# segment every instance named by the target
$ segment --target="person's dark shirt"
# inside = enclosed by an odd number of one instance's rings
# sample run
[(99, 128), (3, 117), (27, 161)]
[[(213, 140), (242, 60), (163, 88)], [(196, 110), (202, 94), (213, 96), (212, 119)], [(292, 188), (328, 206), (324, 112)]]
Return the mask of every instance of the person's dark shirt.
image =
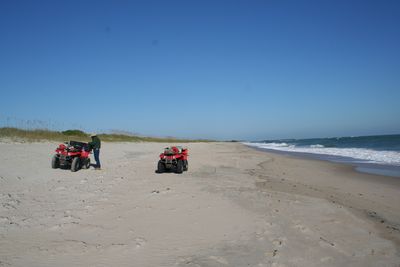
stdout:
[(93, 139), (91, 140), (93, 141), (89, 142), (90, 147), (93, 149), (100, 149), (101, 147), (101, 143), (100, 139), (96, 136), (95, 136), (91, 138)]

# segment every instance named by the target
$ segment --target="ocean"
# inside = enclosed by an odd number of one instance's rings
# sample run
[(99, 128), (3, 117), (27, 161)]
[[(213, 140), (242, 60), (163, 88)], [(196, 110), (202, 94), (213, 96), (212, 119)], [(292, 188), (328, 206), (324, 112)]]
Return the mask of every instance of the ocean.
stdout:
[(258, 148), (262, 150), (275, 151), (291, 154), (307, 156), (314, 158), (349, 164), (354, 165), (358, 171), (396, 177), (400, 177), (400, 135), (378, 135), (374, 136), (341, 137), (325, 138), (297, 139), (266, 140), (249, 142), (245, 142), (246, 145)]

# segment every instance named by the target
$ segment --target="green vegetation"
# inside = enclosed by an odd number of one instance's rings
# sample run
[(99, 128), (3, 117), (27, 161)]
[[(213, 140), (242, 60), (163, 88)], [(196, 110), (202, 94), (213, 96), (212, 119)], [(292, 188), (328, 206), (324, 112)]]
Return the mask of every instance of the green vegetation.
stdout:
[[(30, 142), (41, 141), (45, 140), (50, 141), (59, 141), (61, 142), (71, 140), (86, 142), (90, 140), (90, 135), (80, 130), (69, 130), (60, 132), (56, 131), (44, 130), (40, 129), (32, 130), (27, 130), (15, 128), (3, 127), (5, 128), (0, 128), (0, 138), (9, 138), (12, 140), (22, 140)], [(114, 134), (98, 134), (99, 138), (103, 141), (110, 142), (165, 142), (169, 143), (184, 142), (212, 142), (212, 140), (195, 140), (185, 139), (150, 137), (145, 137), (132, 135)]]
[(64, 141), (71, 140), (82, 141), (86, 141), (88, 135), (85, 134), (84, 136), (81, 135), (63, 134), (63, 132), (52, 131), (43, 129), (27, 130), (15, 128), (3, 127), (5, 128), (0, 128), (0, 138), (9, 138), (12, 140), (22, 140), (30, 142), (40, 141), (44, 140), (55, 141)]
[(81, 136), (86, 137), (87, 135), (86, 133), (80, 130), (74, 129), (76, 130), (70, 130), (62, 131), (61, 133), (65, 135), (72, 136)]

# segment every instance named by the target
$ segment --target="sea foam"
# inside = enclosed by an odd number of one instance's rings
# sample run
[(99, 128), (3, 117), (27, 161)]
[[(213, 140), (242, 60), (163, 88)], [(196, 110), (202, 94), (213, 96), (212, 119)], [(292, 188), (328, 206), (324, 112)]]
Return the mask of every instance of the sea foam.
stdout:
[(341, 157), (351, 158), (357, 161), (361, 162), (383, 164), (400, 166), (400, 153), (395, 151), (379, 151), (370, 149), (362, 148), (337, 148), (325, 147), (322, 145), (314, 145), (303, 147), (292, 145), (285, 143), (254, 143), (246, 142), (245, 145), (251, 146), (264, 149), (268, 149), (282, 151), (292, 152), (307, 153), (323, 155), (327, 155)]

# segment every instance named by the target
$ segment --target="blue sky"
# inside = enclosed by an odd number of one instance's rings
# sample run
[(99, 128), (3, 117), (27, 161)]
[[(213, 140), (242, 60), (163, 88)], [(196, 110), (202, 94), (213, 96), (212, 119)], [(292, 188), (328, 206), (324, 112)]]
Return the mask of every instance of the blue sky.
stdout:
[(341, 0), (309, 1), (85, 1), (14, 1), (0, 1), (0, 124), (6, 124), (7, 118), (50, 121), (58, 128), (80, 127), (89, 131), (100, 131), (106, 129), (119, 129), (147, 135), (225, 139), (261, 139), (319, 137), (400, 133), (400, 1), (347, 1)]

